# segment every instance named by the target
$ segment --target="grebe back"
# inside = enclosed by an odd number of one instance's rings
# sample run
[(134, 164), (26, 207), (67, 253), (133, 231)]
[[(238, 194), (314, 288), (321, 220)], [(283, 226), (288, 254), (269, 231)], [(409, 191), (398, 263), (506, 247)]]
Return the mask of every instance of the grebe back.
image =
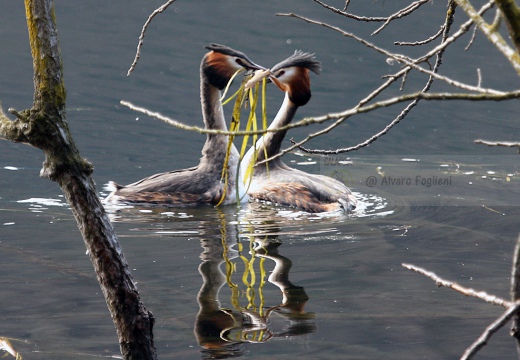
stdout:
[[(232, 145), (227, 165), (228, 179), (227, 189), (221, 180), (221, 176), (228, 146), (229, 136), (208, 134), (202, 152), (202, 157), (198, 165), (191, 168), (166, 172), (153, 175), (128, 185), (123, 186), (110, 181), (109, 185), (113, 190), (105, 201), (113, 203), (166, 206), (189, 206), (207, 204), (217, 205), (225, 192), (224, 204), (229, 204), (237, 201), (237, 195), (247, 201), (244, 188), (240, 181), (239, 194), (236, 193), (236, 184), (235, 180), (237, 176), (239, 155), (237, 149)], [(200, 89), (202, 113), (205, 129), (227, 130), (222, 105), (220, 99), (222, 91), (236, 71), (242, 68), (249, 70), (259, 70), (264, 68), (254, 63), (243, 53), (226, 46), (217, 44), (212, 44), (206, 47), (210, 51), (203, 57), (200, 68)]]
[[(243, 179), (251, 199), (265, 201), (295, 208), (312, 213), (340, 210), (348, 212), (356, 208), (356, 200), (349, 189), (341, 182), (328, 176), (311, 174), (287, 166), (281, 159), (277, 158), (266, 163), (255, 166), (252, 177)], [(271, 70), (270, 78), (285, 94), (283, 104), (268, 129), (274, 129), (282, 127), (290, 123), (293, 119), (298, 108), (305, 105), (311, 99), (310, 80), (310, 71), (318, 74), (321, 70), (320, 62), (316, 61), (313, 54), (296, 51), (292, 56), (274, 66)], [(241, 163), (242, 174), (246, 174), (246, 170), (253, 162), (257, 163), (279, 153), (287, 130), (276, 132), (269, 132), (260, 138), (252, 148), (248, 150)]]

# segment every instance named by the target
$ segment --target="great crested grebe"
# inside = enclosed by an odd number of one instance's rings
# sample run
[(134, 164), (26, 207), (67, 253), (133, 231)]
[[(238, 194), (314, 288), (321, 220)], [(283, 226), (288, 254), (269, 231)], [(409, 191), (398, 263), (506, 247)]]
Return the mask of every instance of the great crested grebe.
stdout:
[[(265, 201), (314, 213), (341, 210), (348, 212), (355, 209), (357, 201), (349, 189), (341, 182), (328, 176), (310, 174), (287, 166), (280, 158), (258, 165), (254, 168), (252, 177), (246, 175), (247, 169), (255, 159), (256, 152), (256, 163), (279, 153), (282, 143), (287, 131), (283, 130), (278, 132), (269, 132), (259, 139), (253, 147), (248, 150), (241, 163), (241, 173), (246, 176), (244, 181), (246, 188), (251, 199)], [(271, 70), (270, 78), (285, 94), (283, 104), (268, 129), (275, 129), (289, 124), (294, 117), (298, 107), (303, 106), (310, 100), (311, 96), (309, 71), (319, 74), (321, 70), (320, 62), (316, 61), (313, 54), (296, 51), (293, 55), (274, 66)]]
[[(222, 171), (228, 146), (228, 136), (208, 134), (202, 152), (202, 158), (197, 166), (186, 169), (172, 171), (156, 174), (125, 186), (110, 182), (109, 187), (112, 191), (105, 201), (115, 203), (166, 206), (183, 206), (209, 204), (215, 205), (219, 203), (225, 191), (225, 198), (222, 204), (229, 204), (237, 201), (236, 182), (238, 167), (239, 153), (233, 145), (227, 164), (228, 170), (228, 179), (227, 190), (221, 178)], [(203, 57), (200, 68), (200, 84), (201, 104), (204, 124), (206, 129), (227, 130), (221, 100), (221, 91), (225, 87), (236, 71), (243, 68), (249, 70), (259, 70), (264, 68), (254, 63), (243, 53), (226, 46), (217, 44), (212, 44), (206, 47), (210, 51)], [(239, 197), (247, 199), (241, 180), (239, 182)]]

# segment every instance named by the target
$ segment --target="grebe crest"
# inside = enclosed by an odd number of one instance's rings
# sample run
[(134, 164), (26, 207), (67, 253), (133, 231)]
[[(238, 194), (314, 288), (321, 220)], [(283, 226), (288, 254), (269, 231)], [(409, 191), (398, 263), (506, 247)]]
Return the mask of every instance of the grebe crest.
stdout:
[[(255, 166), (252, 178), (244, 179), (251, 199), (269, 202), (313, 213), (320, 212), (330, 212), (339, 210), (350, 212), (355, 208), (356, 200), (349, 189), (344, 184), (337, 180), (326, 176), (309, 174), (297, 169), (290, 168), (279, 158)], [(268, 128), (275, 129), (288, 125), (294, 117), (298, 108), (307, 104), (311, 97), (310, 82), (310, 71), (319, 74), (321, 70), (321, 65), (315, 58), (313, 54), (297, 51), (293, 55), (272, 67), (270, 78), (285, 95), (283, 103), (276, 116)], [(279, 153), (287, 130), (275, 132), (270, 132), (261, 137), (243, 158), (243, 168), (250, 166), (253, 161), (260, 162)]]

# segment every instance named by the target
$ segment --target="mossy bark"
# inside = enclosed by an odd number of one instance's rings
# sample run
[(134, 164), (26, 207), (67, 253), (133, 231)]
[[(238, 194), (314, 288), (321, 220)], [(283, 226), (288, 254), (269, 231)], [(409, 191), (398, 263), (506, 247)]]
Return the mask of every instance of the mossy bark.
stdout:
[(514, 0), (494, 0), (500, 10), (506, 22), (511, 39), (513, 42), (518, 53), (520, 53), (520, 9)]
[(58, 183), (64, 193), (78, 224), (118, 334), (121, 351), (125, 359), (157, 359), (152, 330), (154, 321), (153, 316), (145, 307), (141, 301), (112, 225), (107, 216), (99, 198), (91, 175), (93, 168), (91, 164), (81, 157), (75, 145), (65, 120), (65, 109), (66, 93), (63, 78), (61, 56), (59, 51), (53, 0), (25, 0), (26, 13), (34, 73), (34, 102), (32, 108), (17, 114), (18, 119), (11, 121), (0, 112), (0, 136), (8, 140), (26, 143), (42, 150), (45, 155), (45, 160), (40, 175)]

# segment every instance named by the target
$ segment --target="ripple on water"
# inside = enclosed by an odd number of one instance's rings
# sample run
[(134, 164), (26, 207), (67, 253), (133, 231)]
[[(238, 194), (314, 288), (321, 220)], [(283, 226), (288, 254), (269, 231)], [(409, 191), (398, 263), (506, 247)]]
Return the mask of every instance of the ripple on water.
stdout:
[(17, 203), (30, 204), (28, 209), (32, 212), (42, 212), (50, 207), (65, 207), (69, 205), (63, 201), (63, 195), (59, 195), (60, 199), (52, 198), (31, 198), (22, 200), (18, 200)]

